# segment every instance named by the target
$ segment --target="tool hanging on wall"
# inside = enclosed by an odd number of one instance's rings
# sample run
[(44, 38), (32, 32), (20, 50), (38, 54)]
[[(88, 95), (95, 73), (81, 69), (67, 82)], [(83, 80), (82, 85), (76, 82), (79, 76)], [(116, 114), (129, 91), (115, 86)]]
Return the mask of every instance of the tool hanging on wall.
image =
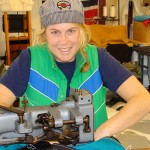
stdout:
[(143, 6), (150, 6), (150, 0), (143, 0)]

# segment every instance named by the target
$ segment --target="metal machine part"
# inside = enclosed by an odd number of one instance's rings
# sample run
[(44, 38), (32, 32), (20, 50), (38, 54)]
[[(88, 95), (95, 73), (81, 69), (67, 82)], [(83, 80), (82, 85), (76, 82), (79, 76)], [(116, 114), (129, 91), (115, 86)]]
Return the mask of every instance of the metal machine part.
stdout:
[(88, 142), (94, 140), (93, 117), (93, 113), (92, 96), (85, 90), (70, 89), (70, 96), (60, 103), (59, 104), (55, 103), (49, 106), (35, 107), (26, 107), (26, 100), (23, 101), (25, 107), (23, 108), (15, 107), (17, 108), (8, 108), (0, 105), (0, 145), (8, 144), (13, 143), (35, 143), (40, 140), (57, 141), (62, 144), (66, 145), (71, 144), (75, 145), (78, 143)]

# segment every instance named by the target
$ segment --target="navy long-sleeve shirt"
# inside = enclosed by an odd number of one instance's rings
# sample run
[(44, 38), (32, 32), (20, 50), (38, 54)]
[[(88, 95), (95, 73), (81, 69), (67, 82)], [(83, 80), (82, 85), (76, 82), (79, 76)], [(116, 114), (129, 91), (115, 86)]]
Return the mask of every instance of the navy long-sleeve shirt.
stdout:
[[(5, 75), (0, 79), (0, 83), (1, 83), (7, 87), (14, 93), (16, 97), (20, 97), (21, 96), (25, 93), (29, 78), (30, 71), (31, 57), (30, 50), (28, 49), (22, 51), (18, 58), (16, 58), (16, 59), (9, 68)], [(99, 65), (99, 69), (101, 73), (103, 84), (104, 86), (114, 92), (116, 92), (116, 91), (121, 84), (133, 74), (121, 65), (119, 61), (118, 61), (108, 53), (105, 49), (99, 48), (98, 47)], [(64, 63), (60, 62), (56, 62), (58, 66), (62, 71), (65, 75), (68, 81), (68, 88), (66, 92), (67, 92), (67, 97), (69, 94), (69, 90), (70, 86), (69, 85), (75, 69), (75, 61), (71, 62)]]

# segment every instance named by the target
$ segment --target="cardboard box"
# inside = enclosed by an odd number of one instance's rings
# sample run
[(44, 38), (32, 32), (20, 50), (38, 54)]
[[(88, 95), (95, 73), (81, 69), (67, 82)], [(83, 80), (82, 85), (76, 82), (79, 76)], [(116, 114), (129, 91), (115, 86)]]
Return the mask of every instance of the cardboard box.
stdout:
[(147, 43), (150, 43), (150, 24), (149, 24), (146, 26), (141, 22), (134, 21), (133, 26), (133, 40), (139, 41)]

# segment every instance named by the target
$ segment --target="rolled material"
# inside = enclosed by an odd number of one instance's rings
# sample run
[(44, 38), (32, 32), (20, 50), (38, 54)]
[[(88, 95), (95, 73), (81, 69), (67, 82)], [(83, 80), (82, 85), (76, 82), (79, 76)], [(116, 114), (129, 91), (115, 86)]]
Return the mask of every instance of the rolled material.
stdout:
[(104, 6), (103, 9), (103, 17), (107, 17), (108, 13), (107, 15), (107, 6)]
[(113, 4), (110, 8), (110, 17), (114, 18), (116, 15), (116, 9), (114, 5)]

